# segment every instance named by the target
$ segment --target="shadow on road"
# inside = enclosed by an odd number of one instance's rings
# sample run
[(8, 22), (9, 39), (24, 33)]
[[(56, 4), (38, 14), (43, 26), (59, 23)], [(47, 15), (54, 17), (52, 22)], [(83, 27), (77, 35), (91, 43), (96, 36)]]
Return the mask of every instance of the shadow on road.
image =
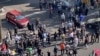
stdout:
[(2, 28), (7, 29), (13, 29), (14, 25), (9, 22), (5, 19), (3, 19), (1, 20), (2, 24), (1, 22), (2, 26)]

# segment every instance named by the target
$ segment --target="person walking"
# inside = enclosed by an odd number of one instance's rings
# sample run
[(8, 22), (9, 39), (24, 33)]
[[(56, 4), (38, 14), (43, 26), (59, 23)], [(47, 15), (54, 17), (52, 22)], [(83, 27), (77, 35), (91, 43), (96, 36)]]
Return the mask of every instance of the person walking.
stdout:
[(52, 18), (53, 16), (53, 9), (51, 5), (49, 8), (49, 18)]
[(61, 15), (61, 22), (64, 23), (65, 21), (65, 14), (63, 12)]
[(57, 33), (55, 31), (54, 36), (54, 41), (57, 41)]
[(75, 35), (73, 43), (75, 49), (76, 48), (77, 48), (79, 40)]
[(65, 37), (66, 37), (64, 33), (62, 33), (61, 36), (62, 41), (65, 41)]
[(93, 32), (91, 35), (91, 43), (93, 44), (95, 41), (95, 34)]
[(58, 50), (57, 46), (55, 46), (53, 50), (54, 54), (54, 56), (57, 56)]
[(42, 0), (39, 0), (39, 7), (41, 11), (43, 8), (43, 4)]
[(51, 37), (50, 33), (48, 33), (47, 42), (49, 44), (51, 44)]
[(32, 24), (31, 28), (34, 34), (35, 30), (35, 26), (36, 25)]
[(38, 56), (41, 56), (42, 52), (41, 48), (39, 47), (38, 46), (37, 51)]
[(12, 40), (12, 33), (10, 29), (8, 29), (9, 34), (10, 36), (10, 40)]
[(70, 48), (70, 46), (67, 42), (66, 44), (65, 48), (66, 52), (67, 56), (68, 55)]
[(99, 43), (99, 32), (98, 31), (95, 33), (96, 37), (96, 42)]
[(87, 49), (88, 46), (87, 45), (89, 41), (89, 35), (87, 33), (85, 37), (84, 43)]
[(31, 28), (32, 26), (29, 22), (27, 26), (27, 27), (30, 32), (31, 32)]
[(64, 42), (61, 42), (60, 45), (61, 55), (63, 55), (64, 54), (65, 46)]
[(18, 28), (16, 27), (14, 27), (14, 35), (18, 34)]
[(75, 47), (73, 50), (73, 56), (77, 56), (77, 49)]
[(51, 54), (50, 50), (48, 50), (47, 55), (47, 56), (51, 56)]

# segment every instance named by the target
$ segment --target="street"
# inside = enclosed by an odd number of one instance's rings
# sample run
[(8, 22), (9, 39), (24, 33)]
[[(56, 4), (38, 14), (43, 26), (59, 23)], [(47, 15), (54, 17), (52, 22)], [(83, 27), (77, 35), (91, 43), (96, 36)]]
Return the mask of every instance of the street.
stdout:
[[(40, 20), (42, 23), (47, 25), (47, 31), (53, 33), (56, 31), (57, 31), (58, 27), (60, 27), (61, 23), (60, 25), (60, 17), (59, 19), (58, 15), (55, 14), (52, 19), (50, 17), (49, 19), (48, 13), (48, 9), (45, 9), (41, 11), (39, 10), (38, 1), (39, 0), (19, 0), (21, 1), (14, 0), (10, 0), (2, 3), (0, 1), (0, 5), (3, 5), (1, 6), (5, 8), (5, 12), (3, 12), (4, 15), (0, 15), (0, 19), (2, 23), (2, 36), (4, 39), (6, 32), (7, 34), (7, 29), (13, 30), (11, 31), (13, 32), (14, 25), (10, 24), (12, 23), (7, 22), (7, 19), (6, 21), (5, 16), (6, 12), (10, 10), (15, 9), (21, 12), (22, 14), (23, 15), (28, 18), (31, 23), (35, 23), (34, 22), (36, 18), (40, 18)], [(92, 51), (92, 50), (96, 48), (99, 49), (100, 49), (100, 43), (94, 43), (96, 44), (91, 45), (93, 44), (89, 44), (88, 48), (80, 47), (78, 48), (82, 48), (78, 50), (78, 55), (76, 56), (89, 56), (89, 55)], [(98, 11), (94, 11), (94, 12), (91, 13), (91, 11), (88, 17), (86, 18), (90, 18), (87, 20), (91, 19), (95, 19), (95, 17), (98, 13)], [(49, 48), (51, 52), (53, 55), (53, 50), (54, 46), (49, 46), (51, 47), (43, 48), (43, 54), (44, 52), (46, 56), (47, 54), (47, 52)], [(22, 31), (23, 29), (19, 29), (19, 32)], [(23, 28), (25, 29), (24, 30), (27, 30), (27, 28)], [(55, 44), (55, 43), (56, 42), (52, 43)], [(58, 42), (60, 42), (59, 40)], [(60, 55), (60, 52), (59, 53)]]

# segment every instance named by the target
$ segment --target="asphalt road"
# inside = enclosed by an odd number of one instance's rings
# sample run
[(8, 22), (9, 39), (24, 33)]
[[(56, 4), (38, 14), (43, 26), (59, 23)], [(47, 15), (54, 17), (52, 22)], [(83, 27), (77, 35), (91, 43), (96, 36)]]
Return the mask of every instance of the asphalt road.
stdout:
[[(53, 32), (57, 31), (57, 28), (60, 27), (60, 19), (55, 13), (54, 16), (51, 20), (51, 18), (48, 18), (48, 10), (46, 10), (40, 11), (38, 7), (38, 0), (22, 0), (18, 1), (16, 0), (12, 0), (4, 3), (0, 3), (5, 9), (5, 12), (3, 12), (4, 15), (0, 15), (0, 19), (2, 22), (2, 36), (4, 37), (6, 33), (8, 28), (12, 30), (13, 33), (13, 27), (15, 26), (5, 20), (5, 14), (6, 12), (12, 9), (16, 9), (20, 11), (21, 11), (24, 16), (28, 17), (31, 23), (34, 23), (35, 18), (39, 17), (42, 23), (47, 25), (48, 29), (47, 28), (48, 31), (53, 33)], [(89, 44), (88, 49), (84, 48), (78, 50), (78, 55), (76, 56), (89, 56), (89, 55), (93, 49), (97, 48), (100, 49), (100, 43), (94, 43), (96, 44), (90, 45)], [(48, 49), (50, 49), (51, 53), (54, 54), (52, 53), (53, 49), (54, 46), (50, 46), (52, 47), (44, 48), (43, 51), (45, 54), (46, 55)], [(92, 18), (96, 18), (93, 16), (94, 17), (89, 16), (90, 20)], [(22, 31), (24, 29), (19, 29), (19, 31)], [(95, 11), (94, 14), (92, 15), (95, 15)], [(60, 55), (60, 52), (59, 53)]]

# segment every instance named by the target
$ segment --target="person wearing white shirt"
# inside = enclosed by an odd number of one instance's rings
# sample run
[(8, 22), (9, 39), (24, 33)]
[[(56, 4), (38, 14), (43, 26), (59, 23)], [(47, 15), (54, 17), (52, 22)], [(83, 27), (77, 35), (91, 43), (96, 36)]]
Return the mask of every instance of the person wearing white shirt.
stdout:
[(69, 42), (70, 40), (73, 44), (74, 34), (74, 32), (69, 33), (69, 37), (68, 35), (69, 38)]
[(68, 22), (67, 24), (67, 28), (71, 28), (73, 25), (73, 23), (72, 22)]
[(74, 41), (72, 42), (74, 42), (73, 45), (76, 49), (77, 48), (79, 40), (75, 35)]
[(17, 35), (16, 34), (15, 39), (16, 42), (20, 40), (21, 38), (21, 37)]
[(61, 21), (64, 22), (65, 20), (65, 14), (63, 12), (61, 15)]

